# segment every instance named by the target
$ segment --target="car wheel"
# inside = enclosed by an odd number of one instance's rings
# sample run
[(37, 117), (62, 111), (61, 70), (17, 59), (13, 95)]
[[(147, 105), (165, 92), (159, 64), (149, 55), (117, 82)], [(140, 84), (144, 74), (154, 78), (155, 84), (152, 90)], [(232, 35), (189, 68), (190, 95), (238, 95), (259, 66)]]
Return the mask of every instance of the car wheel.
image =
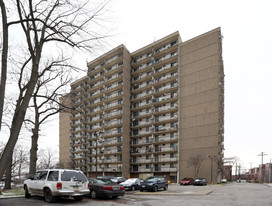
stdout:
[(140, 190), (140, 192), (143, 192), (143, 190)]
[(84, 196), (75, 196), (74, 199), (76, 201), (82, 201), (83, 197)]
[(46, 190), (45, 188), (44, 195), (45, 201), (51, 203), (55, 202), (57, 198), (54, 196), (53, 195), (50, 189), (48, 187)]
[(134, 191), (135, 189), (134, 185), (133, 187), (132, 185), (131, 190)]
[(112, 199), (114, 199), (118, 198), (118, 196), (112, 196)]
[(168, 189), (168, 185), (165, 185), (164, 190), (167, 190)]
[(92, 199), (98, 198), (97, 197), (97, 192), (95, 190), (91, 190), (90, 195)]
[(158, 187), (156, 185), (154, 188), (154, 192), (157, 192), (158, 191)]
[(30, 198), (31, 196), (26, 185), (24, 186), (25, 192), (25, 198)]

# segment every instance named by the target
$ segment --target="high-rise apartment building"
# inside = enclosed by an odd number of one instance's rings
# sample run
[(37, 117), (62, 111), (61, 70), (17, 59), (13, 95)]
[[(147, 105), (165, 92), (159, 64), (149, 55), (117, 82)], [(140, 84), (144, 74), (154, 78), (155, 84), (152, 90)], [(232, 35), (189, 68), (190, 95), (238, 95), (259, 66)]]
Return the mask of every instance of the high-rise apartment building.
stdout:
[(223, 70), (221, 32), (219, 28), (182, 43), (179, 32), (173, 33), (138, 50), (131, 53), (122, 45), (97, 58), (88, 64), (88, 75), (71, 84), (71, 96), (70, 137), (66, 136), (70, 141), (70, 156), (75, 168), (82, 170), (89, 176), (110, 175), (144, 178), (151, 175), (162, 175), (173, 182), (183, 177), (191, 177), (198, 176), (205, 177), (210, 181), (216, 182), (220, 177), (222, 171), (224, 121), (224, 74)]

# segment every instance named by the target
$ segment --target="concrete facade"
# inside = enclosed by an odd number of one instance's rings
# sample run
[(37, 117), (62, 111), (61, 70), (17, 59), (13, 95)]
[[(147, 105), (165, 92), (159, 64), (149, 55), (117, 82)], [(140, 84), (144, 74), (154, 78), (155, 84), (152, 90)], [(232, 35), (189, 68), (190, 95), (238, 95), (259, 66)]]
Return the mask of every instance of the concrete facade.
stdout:
[(70, 95), (68, 94), (60, 98), (61, 109), (59, 115), (59, 161), (62, 167), (65, 168), (69, 168), (71, 163), (70, 154), (70, 108), (69, 110), (70, 104)]
[[(178, 182), (181, 178), (199, 176), (207, 178), (211, 183), (220, 180), (223, 169), (222, 160), (223, 156), (224, 110), (224, 76), (222, 56), (222, 46), (220, 28), (218, 28), (188, 41), (182, 42), (178, 31), (131, 53), (122, 45), (110, 51), (89, 63), (87, 76), (71, 84), (71, 105), (73, 109), (71, 113), (71, 132), (70, 136), (71, 158), (74, 163), (74, 167), (83, 171), (89, 176), (108, 175), (143, 178), (153, 175), (162, 175), (173, 182)], [(60, 120), (60, 125), (68, 123)]]

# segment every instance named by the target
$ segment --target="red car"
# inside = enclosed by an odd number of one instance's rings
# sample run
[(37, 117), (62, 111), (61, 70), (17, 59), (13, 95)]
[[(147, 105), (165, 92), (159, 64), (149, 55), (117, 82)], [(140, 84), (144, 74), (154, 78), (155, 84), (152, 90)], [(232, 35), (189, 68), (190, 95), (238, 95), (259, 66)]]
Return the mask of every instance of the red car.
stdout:
[(184, 178), (180, 181), (180, 185), (193, 185), (194, 183), (194, 179), (192, 178)]

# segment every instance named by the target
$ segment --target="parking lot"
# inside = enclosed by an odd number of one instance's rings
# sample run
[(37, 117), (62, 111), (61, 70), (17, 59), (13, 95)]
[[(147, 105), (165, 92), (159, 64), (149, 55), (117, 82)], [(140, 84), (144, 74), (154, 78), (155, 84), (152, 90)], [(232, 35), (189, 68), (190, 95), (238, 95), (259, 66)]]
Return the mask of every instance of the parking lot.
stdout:
[(167, 206), (178, 205), (246, 205), (272, 205), (272, 199), (271, 195), (272, 189), (271, 185), (250, 183), (228, 183), (226, 184), (199, 186), (183, 186), (172, 184), (170, 185), (168, 190), (166, 191), (161, 190), (157, 192), (147, 192), (133, 191), (135, 192), (128, 191), (125, 196), (119, 198), (114, 200), (110, 199), (96, 199), (94, 200), (86, 196), (81, 202), (77, 202), (72, 199), (62, 199), (53, 204), (46, 203), (42, 197), (31, 197), (30, 199), (18, 198), (0, 199), (0, 206), (20, 205), (24, 206), (35, 205), (39, 206), (58, 205), (95, 205), (99, 206), (116, 205), (130, 205), (153, 206), (163, 205)]

